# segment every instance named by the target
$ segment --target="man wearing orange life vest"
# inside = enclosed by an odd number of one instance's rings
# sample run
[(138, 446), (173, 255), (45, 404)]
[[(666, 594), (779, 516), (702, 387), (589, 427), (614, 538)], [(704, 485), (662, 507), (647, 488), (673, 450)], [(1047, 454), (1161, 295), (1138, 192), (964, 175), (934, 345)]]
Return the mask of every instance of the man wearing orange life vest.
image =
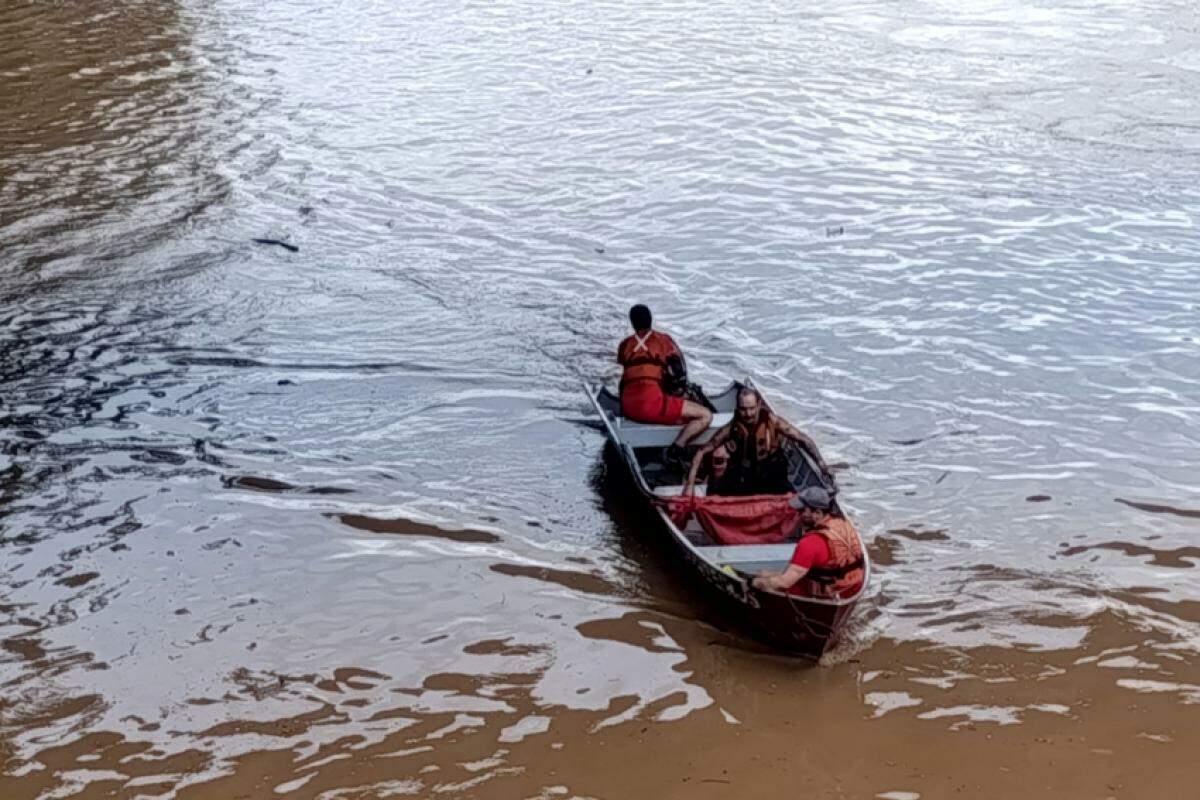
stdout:
[(792, 440), (810, 454), (829, 484), (833, 486), (833, 477), (816, 444), (810, 437), (764, 407), (757, 392), (749, 387), (744, 387), (738, 392), (736, 414), (731, 422), (718, 430), (708, 442), (695, 453), (683, 494), (692, 495), (697, 474), (705, 456), (723, 446), (730, 455), (729, 474), (723, 482), (725, 495), (785, 494), (792, 491), (787, 457), (780, 445), (784, 438)]
[(861, 542), (852, 524), (844, 517), (832, 513), (832, 499), (824, 489), (815, 486), (804, 489), (789, 503), (800, 511), (800, 537), (788, 567), (782, 572), (763, 571), (753, 581), (754, 587), (765, 591), (782, 591), (811, 597), (828, 598), (848, 597), (860, 590), (865, 573)]
[(617, 359), (624, 369), (620, 384), (621, 411), (624, 416), (638, 422), (663, 425), (683, 425), (677, 437), (664, 453), (664, 462), (685, 463), (684, 446), (709, 428), (713, 413), (699, 403), (665, 392), (663, 382), (667, 373), (668, 361), (673, 357), (683, 360), (681, 352), (670, 335), (652, 330), (652, 316), (648, 307), (639, 303), (631, 308), (629, 314), (635, 333), (619, 344)]

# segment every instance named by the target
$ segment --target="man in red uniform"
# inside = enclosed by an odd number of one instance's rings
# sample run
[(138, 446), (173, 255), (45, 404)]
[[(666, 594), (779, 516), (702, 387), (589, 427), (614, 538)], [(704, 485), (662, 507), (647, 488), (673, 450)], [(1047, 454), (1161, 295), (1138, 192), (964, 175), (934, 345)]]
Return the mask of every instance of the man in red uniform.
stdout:
[(785, 591), (806, 596), (826, 598), (849, 597), (860, 590), (865, 573), (861, 541), (849, 520), (832, 512), (832, 499), (824, 489), (814, 486), (802, 490), (790, 504), (800, 510), (800, 529), (802, 533), (788, 567), (782, 572), (763, 571), (752, 581), (755, 588), (770, 591)]
[(699, 403), (665, 392), (663, 383), (671, 357), (682, 360), (682, 354), (670, 335), (652, 330), (652, 316), (648, 307), (639, 303), (630, 309), (630, 319), (635, 333), (622, 341), (618, 349), (617, 360), (624, 369), (620, 385), (621, 410), (624, 416), (638, 422), (663, 425), (683, 425), (677, 437), (664, 453), (664, 462), (678, 464), (685, 463), (685, 445), (706, 430), (712, 422), (712, 412)]

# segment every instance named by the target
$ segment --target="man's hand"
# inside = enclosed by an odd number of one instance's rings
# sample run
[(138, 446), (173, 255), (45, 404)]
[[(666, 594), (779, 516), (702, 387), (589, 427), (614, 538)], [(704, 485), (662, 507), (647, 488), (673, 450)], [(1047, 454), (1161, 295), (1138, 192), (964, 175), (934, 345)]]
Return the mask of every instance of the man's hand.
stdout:
[(763, 570), (752, 580), (752, 586), (760, 590), (767, 591), (774, 589), (773, 578), (779, 574), (768, 570)]

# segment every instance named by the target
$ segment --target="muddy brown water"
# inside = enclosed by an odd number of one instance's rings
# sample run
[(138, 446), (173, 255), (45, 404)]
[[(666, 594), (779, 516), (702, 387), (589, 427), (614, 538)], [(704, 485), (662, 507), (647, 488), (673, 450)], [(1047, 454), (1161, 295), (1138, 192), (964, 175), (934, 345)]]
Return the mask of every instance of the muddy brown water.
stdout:
[[(797, 6), (777, 3), (356, 3), (14, 0), (0, 9), (0, 798), (755, 797), (786, 793), (825, 798), (1179, 798), (1193, 795), (1200, 697), (1196, 455), (1200, 439), (1197, 315), (1200, 17), (1193, 3), (1007, 0)], [(843, 643), (818, 666), (783, 658), (742, 637), (687, 580), (609, 462), (578, 381), (616, 377), (611, 357), (632, 301), (649, 302), (708, 387), (748, 373), (823, 446), (876, 562), (875, 579)]]

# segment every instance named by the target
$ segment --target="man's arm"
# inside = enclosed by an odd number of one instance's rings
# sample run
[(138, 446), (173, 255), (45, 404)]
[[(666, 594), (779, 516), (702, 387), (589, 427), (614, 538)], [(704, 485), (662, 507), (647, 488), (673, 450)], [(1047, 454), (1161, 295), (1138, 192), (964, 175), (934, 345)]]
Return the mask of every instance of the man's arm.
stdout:
[(829, 469), (820, 452), (816, 443), (812, 438), (795, 427), (778, 415), (773, 415), (777, 432), (795, 441), (812, 456), (821, 470), (827, 473)]
[(825, 468), (825, 463), (814, 440), (781, 417), (773, 414), (776, 430), (780, 434), (795, 441), (807, 451), (821, 467)]
[(758, 589), (770, 591), (785, 591), (789, 589), (806, 576), (810, 569), (794, 564), (790, 564), (783, 572), (776, 572), (764, 571), (753, 580), (753, 586)]
[(694, 490), (694, 485), (700, 465), (705, 457), (722, 444), (729, 438), (732, 427), (731, 423), (719, 429), (708, 443), (699, 448), (693, 457), (683, 492), (684, 496), (690, 496)]
[(818, 535), (803, 535), (799, 541), (787, 568), (780, 572), (764, 571), (752, 582), (755, 587), (763, 590), (784, 591), (788, 590), (805, 577), (812, 568), (827, 563), (830, 555), (828, 545), (825, 539)]

